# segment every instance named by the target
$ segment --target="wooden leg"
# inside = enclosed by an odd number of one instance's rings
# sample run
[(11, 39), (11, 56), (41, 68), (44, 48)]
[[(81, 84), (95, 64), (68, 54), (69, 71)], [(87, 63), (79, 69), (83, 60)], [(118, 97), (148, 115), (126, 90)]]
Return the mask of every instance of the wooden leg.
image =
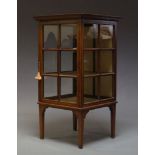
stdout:
[(73, 111), (73, 130), (76, 131), (77, 131), (77, 119), (75, 114), (74, 113)]
[(40, 139), (44, 139), (44, 118), (46, 107), (41, 105), (39, 105), (39, 119), (40, 133)]
[(84, 125), (84, 118), (82, 117), (82, 113), (81, 116), (78, 117), (78, 142), (79, 148), (83, 148), (83, 139)]
[(115, 138), (115, 128), (116, 114), (116, 104), (114, 104), (110, 107), (111, 115), (111, 137), (114, 138)]
[(85, 111), (81, 112), (76, 112), (76, 116), (78, 121), (78, 144), (79, 148), (81, 148), (82, 150), (83, 146), (83, 139), (84, 125), (84, 120), (86, 115), (88, 111)]

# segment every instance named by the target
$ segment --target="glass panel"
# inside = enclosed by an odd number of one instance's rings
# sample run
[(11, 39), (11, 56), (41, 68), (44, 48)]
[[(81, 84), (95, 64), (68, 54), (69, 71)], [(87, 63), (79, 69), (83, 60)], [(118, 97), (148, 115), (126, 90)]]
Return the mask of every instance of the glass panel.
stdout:
[(100, 47), (103, 48), (112, 48), (113, 47), (112, 43), (113, 33), (113, 26), (111, 25), (101, 25), (100, 28)]
[(76, 24), (62, 24), (61, 27), (61, 48), (76, 48), (77, 44), (77, 28)]
[(44, 98), (49, 99), (58, 100), (57, 91), (57, 78), (53, 77), (46, 76), (46, 78), (44, 75)]
[(84, 54), (84, 75), (86, 75), (95, 74), (97, 70), (97, 61), (96, 63), (97, 56), (97, 52), (93, 51), (85, 51)]
[(84, 74), (85, 78), (87, 76), (96, 76), (100, 74), (101, 73), (109, 73), (113, 72), (113, 68), (112, 67), (113, 63), (112, 60), (112, 56), (113, 52), (111, 51), (85, 51), (84, 54)]
[(100, 62), (99, 67), (100, 65), (100, 72), (102, 73), (106, 73), (113, 72), (112, 64), (113, 66), (112, 59), (112, 53), (114, 52), (110, 51), (101, 51), (100, 53), (99, 51), (99, 56)]
[(96, 48), (97, 46), (98, 31), (98, 25), (96, 24), (85, 24), (84, 29), (84, 47), (87, 48)]
[(44, 48), (57, 48), (58, 33), (58, 25), (45, 25), (44, 28)]
[(84, 78), (84, 103), (98, 101), (99, 99), (99, 95), (97, 86), (98, 80), (98, 78), (96, 77), (86, 77), (88, 78)]
[(106, 76), (90, 77), (84, 78), (84, 103), (88, 103), (101, 100), (102, 99), (108, 99), (113, 97), (113, 78), (111, 74), (110, 76)]
[(60, 100), (61, 102), (65, 102), (76, 103), (77, 101), (77, 80), (74, 78), (61, 78), (61, 96)]
[(69, 52), (65, 51), (62, 51), (61, 54), (61, 72), (67, 72), (74, 73), (72, 72), (76, 73), (77, 68), (76, 63), (77, 65), (77, 55), (76, 51), (67, 51)]
[(113, 89), (112, 91), (113, 79), (112, 81), (113, 77), (111, 76), (101, 76), (100, 79), (100, 97), (101, 99), (105, 99), (108, 98), (113, 97), (113, 93), (112, 95)]
[(58, 72), (57, 71), (57, 52), (53, 51), (44, 51), (44, 73)]

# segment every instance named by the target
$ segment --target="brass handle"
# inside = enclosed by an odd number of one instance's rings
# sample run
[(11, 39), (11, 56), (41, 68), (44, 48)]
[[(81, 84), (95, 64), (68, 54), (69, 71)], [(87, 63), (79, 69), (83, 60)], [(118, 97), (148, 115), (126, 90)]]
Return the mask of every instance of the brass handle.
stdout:
[(36, 80), (41, 80), (42, 78), (40, 74), (40, 73), (39, 71), (35, 77)]

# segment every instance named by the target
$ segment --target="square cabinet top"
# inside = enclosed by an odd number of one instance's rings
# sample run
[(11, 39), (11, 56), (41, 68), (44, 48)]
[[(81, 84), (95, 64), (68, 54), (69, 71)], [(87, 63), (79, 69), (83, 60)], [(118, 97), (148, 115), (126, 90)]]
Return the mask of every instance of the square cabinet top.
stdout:
[(35, 16), (34, 19), (38, 21), (42, 21), (57, 20), (73, 20), (78, 19), (76, 20), (81, 19), (87, 19), (100, 20), (104, 20), (117, 21), (121, 18), (119, 17), (113, 16), (109, 16), (98, 14), (83, 14), (76, 13), (72, 14), (54, 14), (47, 16)]

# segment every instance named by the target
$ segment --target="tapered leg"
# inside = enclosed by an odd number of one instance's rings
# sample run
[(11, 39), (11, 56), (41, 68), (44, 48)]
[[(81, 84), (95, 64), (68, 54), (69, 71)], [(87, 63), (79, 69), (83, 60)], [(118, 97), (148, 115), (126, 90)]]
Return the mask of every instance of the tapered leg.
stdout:
[(82, 115), (78, 117), (78, 144), (79, 148), (83, 148), (83, 139), (84, 125), (84, 117), (83, 119), (82, 114), (79, 115)]
[(77, 119), (75, 114), (74, 113), (73, 111), (73, 130), (76, 131), (77, 131)]
[(111, 113), (111, 137), (114, 138), (115, 138), (115, 129), (116, 115), (116, 104), (114, 104), (110, 107)]
[(44, 139), (44, 119), (45, 111), (46, 107), (45, 106), (39, 105), (39, 119), (40, 133), (40, 139)]
[(83, 139), (84, 125), (84, 121), (85, 117), (88, 112), (89, 111), (81, 111), (79, 112), (75, 112), (78, 123), (78, 144), (79, 148), (83, 148)]

